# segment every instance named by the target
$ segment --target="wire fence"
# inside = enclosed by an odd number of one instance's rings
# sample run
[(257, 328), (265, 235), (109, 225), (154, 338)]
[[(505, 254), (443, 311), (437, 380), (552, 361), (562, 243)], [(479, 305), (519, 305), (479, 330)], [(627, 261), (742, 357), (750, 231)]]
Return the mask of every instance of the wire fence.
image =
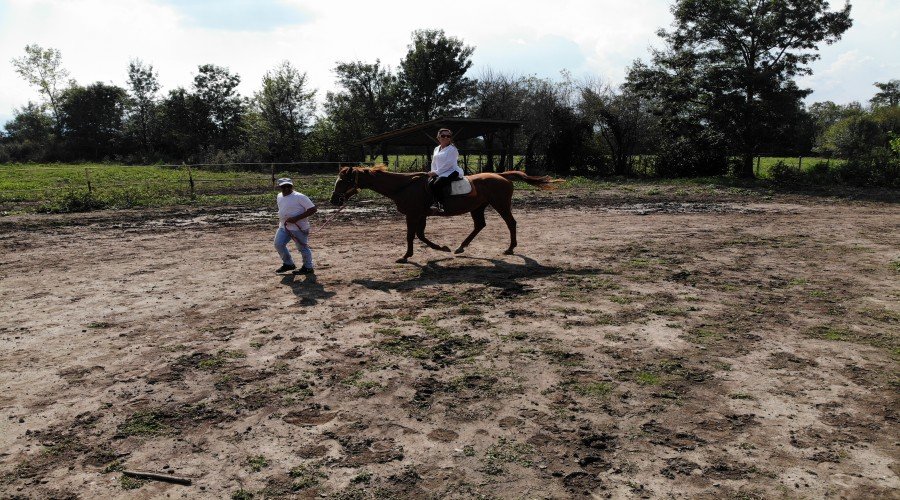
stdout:
[(146, 187), (158, 188), (170, 187), (177, 191), (183, 191), (192, 197), (199, 193), (204, 185), (253, 187), (258, 188), (275, 187), (278, 178), (287, 176), (304, 177), (331, 175), (344, 165), (374, 165), (375, 162), (276, 162), (272, 163), (215, 163), (136, 165), (9, 165), (0, 167), (0, 193), (4, 199), (17, 194), (39, 193), (57, 189), (82, 189), (92, 195), (95, 191), (111, 188)]

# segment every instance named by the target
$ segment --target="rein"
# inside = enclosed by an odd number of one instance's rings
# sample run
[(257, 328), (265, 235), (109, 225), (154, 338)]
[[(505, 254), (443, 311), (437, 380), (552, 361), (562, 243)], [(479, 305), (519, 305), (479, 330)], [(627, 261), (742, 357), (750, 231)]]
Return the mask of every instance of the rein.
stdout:
[[(347, 206), (347, 201), (356, 193), (354, 192), (348, 197), (344, 198), (344, 203), (333, 213), (327, 218), (325, 220), (321, 226), (314, 231), (311, 229), (305, 235), (316, 234), (324, 230)], [(298, 245), (302, 247), (309, 247), (298, 239), (287, 227), (287, 223), (285, 223), (285, 230), (293, 241)], [(354, 178), (353, 188), (358, 192), (358, 173)], [(289, 223), (296, 226), (301, 233), (303, 232), (298, 223), (294, 222), (295, 223)]]

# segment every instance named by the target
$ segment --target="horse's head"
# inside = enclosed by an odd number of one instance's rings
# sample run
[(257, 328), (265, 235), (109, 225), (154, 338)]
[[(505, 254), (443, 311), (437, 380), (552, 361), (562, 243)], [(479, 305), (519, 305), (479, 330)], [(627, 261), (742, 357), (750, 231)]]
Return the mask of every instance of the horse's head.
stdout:
[(354, 195), (359, 191), (358, 180), (358, 171), (351, 167), (345, 167), (340, 170), (330, 201), (333, 205), (343, 205)]

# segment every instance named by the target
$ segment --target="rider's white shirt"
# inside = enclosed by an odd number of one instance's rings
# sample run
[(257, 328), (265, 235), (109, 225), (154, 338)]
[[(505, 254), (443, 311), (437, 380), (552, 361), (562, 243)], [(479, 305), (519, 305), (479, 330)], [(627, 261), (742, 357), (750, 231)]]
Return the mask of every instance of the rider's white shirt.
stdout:
[(457, 149), (454, 145), (450, 144), (441, 151), (440, 145), (436, 147), (433, 154), (431, 166), (431, 171), (437, 173), (438, 176), (445, 177), (451, 174), (455, 171), (459, 174), (460, 178), (464, 177), (464, 171), (458, 165), (458, 159), (459, 153)]

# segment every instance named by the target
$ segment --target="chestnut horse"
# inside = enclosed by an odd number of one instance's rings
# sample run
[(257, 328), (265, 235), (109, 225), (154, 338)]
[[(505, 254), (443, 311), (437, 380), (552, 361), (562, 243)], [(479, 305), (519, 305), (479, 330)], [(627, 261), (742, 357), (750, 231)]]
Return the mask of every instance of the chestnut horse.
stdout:
[(499, 173), (484, 173), (467, 176), (473, 190), (467, 195), (448, 196), (443, 200), (444, 212), (434, 214), (427, 204), (431, 196), (427, 189), (428, 173), (393, 173), (380, 168), (345, 167), (340, 170), (331, 198), (331, 204), (342, 205), (360, 189), (370, 189), (395, 201), (398, 211), (406, 216), (407, 228), (407, 252), (397, 263), (405, 263), (413, 254), (413, 241), (416, 236), (432, 249), (449, 252), (450, 248), (446, 246), (439, 246), (425, 237), (426, 219), (428, 215), (453, 216), (470, 213), (474, 222), (474, 229), (454, 252), (460, 254), (486, 225), (484, 212), (488, 206), (493, 207), (505, 221), (510, 233), (510, 245), (504, 254), (511, 255), (516, 245), (516, 222), (511, 213), (512, 194), (514, 189), (513, 180), (519, 180), (546, 190), (560, 180), (528, 175), (520, 171), (510, 171)]

